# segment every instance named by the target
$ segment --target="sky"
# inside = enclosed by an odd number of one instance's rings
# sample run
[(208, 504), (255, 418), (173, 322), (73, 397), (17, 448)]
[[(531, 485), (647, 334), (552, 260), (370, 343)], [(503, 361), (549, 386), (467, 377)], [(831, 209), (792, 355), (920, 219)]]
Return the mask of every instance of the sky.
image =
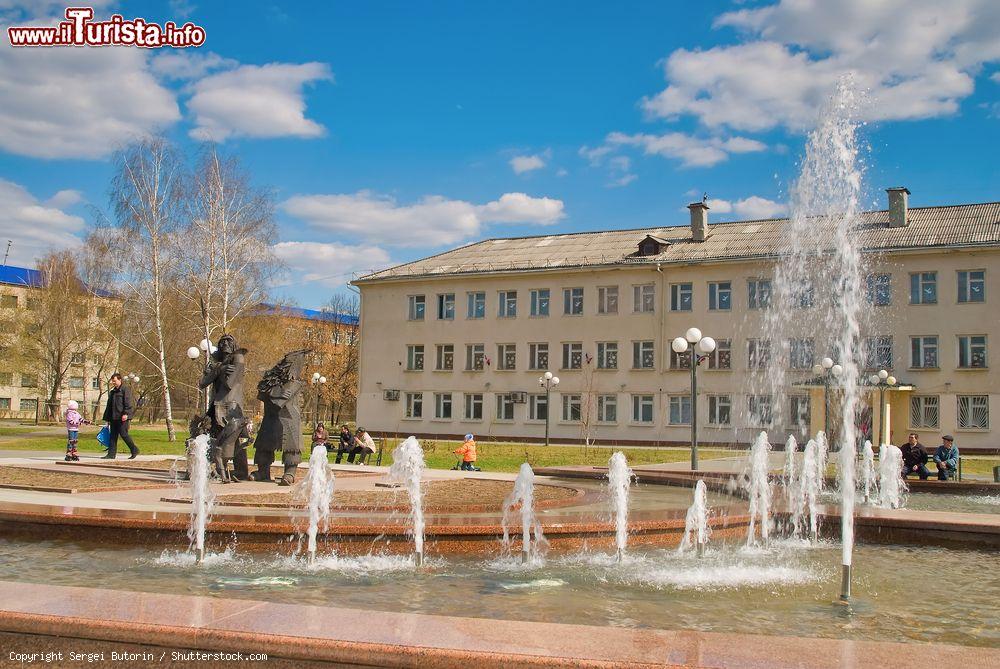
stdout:
[[(273, 248), (289, 269), (274, 287), (275, 298), (320, 308), (354, 276), (488, 237), (687, 224), (686, 204), (708, 194), (712, 221), (783, 216), (806, 135), (839, 78), (848, 72), (864, 95), (867, 205), (885, 209), (884, 187), (907, 185), (911, 207), (1000, 200), (1000, 4), (994, 0), (805, 0), (722, 2), (365, 1), (220, 3), (201, 0), (93, 3), (98, 19), (115, 14), (159, 23), (192, 21), (206, 30), (206, 42), (198, 48), (74, 47), (14, 48), (0, 35), (0, 248), (11, 239), (9, 264), (28, 265), (48, 249), (78, 248), (97, 211), (107, 212), (113, 151), (145, 134), (160, 133), (191, 153), (207, 141), (240, 158), (256, 185), (273, 190), (281, 239)], [(54, 25), (66, 6), (47, 0), (0, 0), (0, 25)]]

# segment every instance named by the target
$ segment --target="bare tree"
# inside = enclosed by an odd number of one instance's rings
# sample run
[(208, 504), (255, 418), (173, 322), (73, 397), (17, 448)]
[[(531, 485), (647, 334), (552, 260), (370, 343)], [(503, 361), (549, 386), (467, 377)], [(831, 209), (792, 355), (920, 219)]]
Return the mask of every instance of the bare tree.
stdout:
[(328, 369), (328, 384), (324, 392), (329, 402), (332, 422), (340, 422), (343, 413), (355, 411), (357, 402), (360, 343), (359, 323), (360, 303), (356, 295), (334, 294), (324, 309), (335, 320), (334, 345)]

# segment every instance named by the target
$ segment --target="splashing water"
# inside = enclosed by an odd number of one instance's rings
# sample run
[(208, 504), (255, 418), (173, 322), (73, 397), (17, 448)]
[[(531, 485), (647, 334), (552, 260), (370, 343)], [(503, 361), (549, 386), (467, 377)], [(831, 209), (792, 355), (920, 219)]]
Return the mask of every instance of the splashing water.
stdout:
[[(502, 525), (503, 529), (503, 542), (505, 551), (509, 553), (512, 545), (509, 529), (513, 524), (515, 507), (519, 507), (521, 530), (521, 559), (523, 564), (541, 558), (547, 545), (541, 525), (536, 516), (534, 506), (534, 473), (529, 463), (525, 462), (521, 466), (515, 481), (514, 488), (504, 501)], [(530, 541), (532, 531), (534, 535), (534, 542)]]
[(817, 463), (819, 448), (817, 440), (810, 439), (806, 445), (803, 458), (799, 488), (800, 495), (796, 508), (799, 518), (796, 522), (796, 532), (802, 526), (801, 513), (806, 509), (808, 516), (808, 530), (810, 540), (815, 543), (818, 538), (818, 500), (822, 486), (822, 478)]
[(905, 497), (908, 487), (902, 476), (903, 466), (902, 452), (896, 445), (882, 445), (880, 451), (878, 507), (894, 509), (901, 508), (905, 502)]
[(414, 562), (419, 567), (423, 560), (425, 525), (423, 512), (421, 480), (423, 471), (425, 467), (422, 448), (415, 437), (410, 436), (394, 449), (392, 456), (393, 462), (389, 472), (390, 479), (404, 486), (408, 494), (410, 503), (410, 510), (409, 514), (412, 525), (412, 533), (414, 544)]
[[(862, 452), (862, 462), (861, 469), (859, 473), (859, 483), (863, 498), (864, 503), (868, 503), (877, 498), (878, 494), (878, 475), (875, 464), (873, 447), (870, 440), (865, 440)], [(882, 454), (886, 453), (883, 446)]]
[(205, 537), (207, 525), (210, 520), (211, 512), (214, 505), (215, 495), (209, 487), (210, 472), (209, 467), (209, 458), (210, 441), (208, 435), (200, 435), (188, 441), (188, 460), (190, 491), (190, 495), (192, 502), (191, 518), (187, 535), (191, 543), (189, 549), (194, 548), (198, 564), (202, 562), (205, 556)]
[(696, 547), (698, 555), (703, 555), (711, 530), (708, 523), (709, 510), (707, 500), (707, 489), (703, 480), (698, 480), (694, 489), (693, 501), (687, 512), (685, 524), (685, 533), (679, 548), (679, 552), (689, 551), (692, 546)]
[(608, 483), (611, 503), (616, 529), (616, 544), (618, 559), (622, 559), (627, 544), (628, 534), (628, 510), (630, 486), (634, 477), (634, 473), (628, 466), (626, 458), (622, 452), (615, 452), (609, 460)]
[(307, 532), (307, 548), (310, 564), (315, 562), (317, 546), (316, 538), (319, 530), (326, 531), (330, 515), (330, 508), (335, 488), (335, 476), (328, 466), (326, 445), (319, 444), (313, 449), (310, 459), (308, 475), (304, 483), (304, 487), (301, 492), (306, 497), (309, 516), (309, 522)]
[(826, 471), (829, 455), (829, 442), (825, 431), (819, 431), (815, 437), (816, 451), (814, 461), (816, 472), (816, 476), (819, 487), (819, 492), (822, 492), (826, 486)]
[(761, 431), (755, 439), (750, 451), (747, 468), (742, 477), (744, 489), (748, 492), (750, 521), (748, 528), (747, 546), (757, 545), (757, 527), (759, 526), (761, 542), (766, 545), (769, 539), (770, 525), (770, 510), (772, 498), (772, 492), (768, 478), (769, 468), (769, 455), (771, 448), (766, 431)]

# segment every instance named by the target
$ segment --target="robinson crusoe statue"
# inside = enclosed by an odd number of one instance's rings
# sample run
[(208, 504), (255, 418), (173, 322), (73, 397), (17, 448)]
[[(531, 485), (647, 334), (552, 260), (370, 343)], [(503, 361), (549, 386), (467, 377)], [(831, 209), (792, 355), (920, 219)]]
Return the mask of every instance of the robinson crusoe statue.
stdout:
[(243, 406), (244, 392), (243, 383), (246, 367), (246, 349), (238, 348), (233, 335), (225, 334), (219, 339), (216, 350), (212, 354), (199, 384), (200, 389), (210, 387), (209, 408), (206, 416), (211, 419), (210, 435), (212, 439), (211, 458), (217, 473), (223, 483), (231, 482), (227, 462), (233, 461), (233, 478), (246, 481), (249, 477), (246, 445), (249, 438), (249, 421), (244, 413)]

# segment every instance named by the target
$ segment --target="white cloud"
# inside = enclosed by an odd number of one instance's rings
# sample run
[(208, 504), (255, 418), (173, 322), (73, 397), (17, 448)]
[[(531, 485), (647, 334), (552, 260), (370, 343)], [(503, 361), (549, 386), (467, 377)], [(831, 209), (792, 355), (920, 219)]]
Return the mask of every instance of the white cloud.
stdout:
[(539, 154), (523, 155), (515, 156), (508, 162), (515, 174), (521, 174), (543, 168), (546, 164), (545, 159)]
[(630, 135), (619, 132), (612, 132), (607, 137), (603, 146), (589, 152), (591, 156), (596, 154), (599, 158), (622, 147), (633, 147), (641, 149), (645, 155), (656, 155), (680, 160), (684, 167), (705, 167), (714, 165), (727, 159), (730, 154), (764, 151), (767, 147), (761, 142), (743, 137), (733, 137), (726, 139), (718, 137), (699, 138), (679, 132), (672, 132), (659, 135), (640, 133)]
[(716, 27), (734, 27), (749, 37), (744, 43), (698, 51), (678, 49), (665, 60), (666, 89), (642, 102), (650, 115), (670, 119), (689, 114), (708, 127), (760, 132), (780, 125), (795, 130), (807, 129), (814, 123), (816, 112), (844, 72), (852, 72), (859, 89), (867, 91), (868, 104), (862, 113), (870, 120), (920, 119), (955, 113), (959, 102), (974, 91), (974, 78), (983, 64), (1000, 60), (1000, 4), (992, 0), (957, 0), (945, 4), (935, 0), (846, 0), (834, 3), (821, 0), (783, 0), (777, 4), (725, 13), (715, 21)]
[(187, 106), (194, 113), (196, 126), (190, 133), (193, 138), (202, 140), (221, 141), (234, 136), (261, 137), (277, 137), (288, 136), (308, 138), (321, 136), (326, 132), (323, 126), (305, 116), (304, 86), (313, 82), (333, 80), (332, 74), (326, 64), (315, 62), (300, 64), (273, 63), (261, 66), (244, 65), (235, 69), (210, 75), (192, 85), (193, 92)]
[(78, 216), (66, 213), (62, 208), (78, 201), (79, 195), (76, 191), (60, 191), (47, 201), (41, 202), (21, 185), (0, 178), (0, 253), (5, 247), (8, 239), (13, 242), (8, 264), (33, 267), (37, 258), (49, 251), (75, 247), (80, 244), (79, 234), (84, 230), (84, 220)]
[(275, 244), (272, 248), (274, 252), (290, 269), (281, 285), (289, 285), (317, 282), (328, 287), (341, 287), (352, 278), (353, 272), (364, 273), (385, 268), (392, 264), (388, 252), (376, 245), (353, 245), (296, 241), (288, 241)]
[(200, 78), (215, 70), (236, 68), (239, 64), (237, 60), (225, 58), (213, 52), (205, 52), (190, 50), (178, 50), (156, 53), (151, 59), (150, 65), (153, 72), (163, 78), (179, 80), (191, 80)]
[(997, 83), (1000, 83), (1000, 72), (996, 72), (991, 75), (991, 80)]
[(434, 247), (454, 243), (479, 236), (486, 225), (492, 223), (518, 223), (542, 225), (554, 223), (565, 216), (563, 201), (545, 197), (537, 198), (521, 193), (506, 193), (496, 200), (480, 205), (460, 200), (451, 200), (438, 195), (426, 196), (412, 204), (400, 205), (391, 197), (378, 195), (366, 190), (353, 194), (309, 195), (294, 196), (280, 206), (287, 213), (303, 220), (316, 229), (373, 241), (389, 246)]
[[(709, 198), (707, 203), (712, 214), (734, 214), (735, 219), (744, 219), (749, 220), (773, 218), (786, 215), (789, 209), (786, 204), (778, 202), (754, 195), (735, 201), (717, 198)], [(690, 190), (687, 195), (691, 196)]]

